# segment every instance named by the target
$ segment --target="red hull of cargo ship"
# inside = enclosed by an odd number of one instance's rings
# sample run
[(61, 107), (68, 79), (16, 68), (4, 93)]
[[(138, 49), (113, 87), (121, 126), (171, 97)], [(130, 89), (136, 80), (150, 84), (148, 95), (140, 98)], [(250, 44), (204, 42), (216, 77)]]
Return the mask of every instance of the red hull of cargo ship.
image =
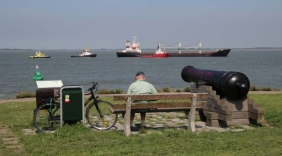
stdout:
[(141, 54), (141, 58), (167, 58), (168, 56), (168, 54), (166, 53), (161, 54), (149, 53), (143, 53), (145, 54)]

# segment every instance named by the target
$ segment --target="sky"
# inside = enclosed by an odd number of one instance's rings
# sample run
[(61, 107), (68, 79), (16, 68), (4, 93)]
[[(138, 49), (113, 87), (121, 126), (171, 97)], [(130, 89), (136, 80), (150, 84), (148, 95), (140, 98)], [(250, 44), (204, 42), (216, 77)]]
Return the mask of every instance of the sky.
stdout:
[(82, 49), (85, 44), (91, 49), (121, 49), (125, 48), (125, 41), (128, 40), (132, 41), (132, 36), (137, 36), (137, 40), (140, 44), (140, 48), (156, 48), (158, 41), (168, 45), (177, 46), (176, 43), (181, 42), (183, 47), (188, 47), (195, 46), (194, 43), (202, 42), (202, 48), (242, 48), (265, 47), (282, 47), (282, 0), (138, 0), (43, 0), (0, 0), (0, 48), (37, 49)]

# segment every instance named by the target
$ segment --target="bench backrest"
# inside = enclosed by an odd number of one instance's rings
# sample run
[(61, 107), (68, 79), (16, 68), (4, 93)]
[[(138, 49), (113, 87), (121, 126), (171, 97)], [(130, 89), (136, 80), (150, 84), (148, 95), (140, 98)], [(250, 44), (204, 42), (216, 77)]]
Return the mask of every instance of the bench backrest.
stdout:
[(193, 98), (193, 94), (196, 94), (197, 96), (197, 100), (201, 100), (199, 101), (206, 100), (207, 98), (207, 93), (163, 93), (159, 94), (142, 94), (134, 95), (122, 94), (114, 95), (113, 98), (114, 101), (126, 101), (130, 96), (131, 100), (149, 100), (147, 101), (153, 100), (151, 101), (158, 100), (176, 100), (191, 99)]
[[(122, 103), (114, 104), (113, 107), (114, 112), (118, 113), (124, 111), (127, 100), (129, 99), (132, 101), (137, 100), (152, 101), (149, 105), (146, 103), (135, 105), (130, 106), (133, 109), (152, 109), (156, 108), (161, 109), (166, 109), (179, 108), (183, 109), (191, 107), (193, 99), (193, 93), (163, 93), (161, 94), (144, 94), (132, 95), (124, 94), (114, 95), (113, 97), (114, 101), (123, 101)], [(194, 96), (196, 96), (195, 102), (197, 108), (201, 108), (205, 106), (206, 105), (207, 97), (207, 93), (194, 93)], [(167, 101), (165, 100), (173, 100), (171, 101)]]

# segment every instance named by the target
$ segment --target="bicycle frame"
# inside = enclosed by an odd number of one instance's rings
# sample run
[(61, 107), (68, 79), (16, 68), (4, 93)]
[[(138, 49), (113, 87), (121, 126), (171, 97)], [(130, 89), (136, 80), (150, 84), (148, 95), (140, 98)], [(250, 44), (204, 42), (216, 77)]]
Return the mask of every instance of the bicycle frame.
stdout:
[[(97, 84), (95, 83), (94, 82), (92, 87), (87, 90), (89, 90), (91, 95), (90, 96), (84, 104), (84, 106), (87, 106), (93, 99), (95, 106), (95, 107), (99, 113), (101, 118), (102, 116), (103, 118), (103, 116), (100, 109), (99, 108), (97, 104), (98, 99), (97, 95), (96, 97), (93, 90), (96, 89)], [(45, 103), (50, 102), (50, 108), (48, 110), (49, 113), (52, 112), (52, 104), (55, 100), (54, 99), (50, 99), (50, 101), (46, 101), (44, 100)], [(56, 120), (58, 119), (56, 118), (55, 118)], [(53, 113), (52, 115), (54, 115)], [(54, 119), (53, 117), (52, 119)]]
[(99, 113), (100, 117), (103, 117), (103, 115), (100, 109), (97, 104), (98, 100), (98, 99), (97, 95), (96, 97), (93, 90), (96, 89), (96, 85), (98, 85), (94, 83), (92, 87), (87, 90), (89, 90), (91, 95), (90, 96), (85, 103), (84, 106), (87, 106), (92, 100), (92, 98), (95, 106), (95, 107)]

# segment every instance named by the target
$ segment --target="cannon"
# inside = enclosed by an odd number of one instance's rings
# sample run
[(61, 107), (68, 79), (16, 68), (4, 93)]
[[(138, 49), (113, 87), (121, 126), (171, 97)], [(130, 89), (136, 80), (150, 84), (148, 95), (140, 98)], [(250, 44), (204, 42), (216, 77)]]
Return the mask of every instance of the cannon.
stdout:
[(184, 81), (189, 82), (195, 82), (197, 87), (202, 84), (208, 85), (213, 87), (217, 92), (220, 96), (222, 98), (224, 97), (231, 100), (237, 100), (242, 98), (245, 97), (248, 93), (250, 87), (250, 83), (248, 77), (244, 74), (239, 72), (229, 71), (220, 71), (210, 70), (196, 69), (195, 67), (191, 66), (187, 66), (182, 69), (181, 76)]

